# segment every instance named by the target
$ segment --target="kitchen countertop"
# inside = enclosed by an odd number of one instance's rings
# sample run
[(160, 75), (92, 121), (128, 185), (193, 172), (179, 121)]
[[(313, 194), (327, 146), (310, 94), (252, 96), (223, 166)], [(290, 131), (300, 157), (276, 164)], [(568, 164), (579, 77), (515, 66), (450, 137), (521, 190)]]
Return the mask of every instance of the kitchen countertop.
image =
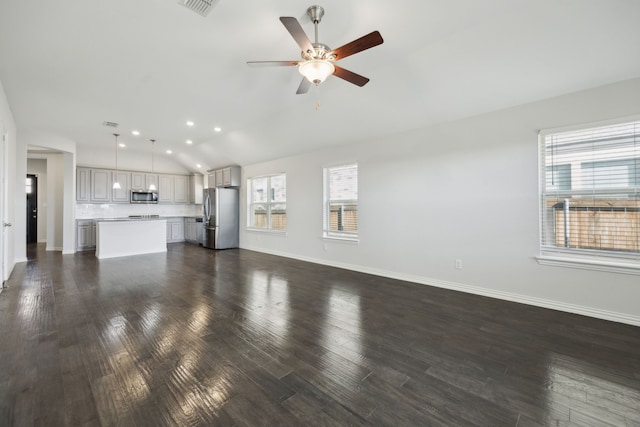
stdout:
[(126, 217), (102, 218), (76, 218), (76, 220), (92, 220), (97, 222), (100, 221), (138, 221), (161, 220), (165, 220), (171, 218), (194, 218), (197, 220), (203, 218), (200, 216), (181, 216), (177, 215), (159, 216), (152, 216), (140, 215), (142, 216)]

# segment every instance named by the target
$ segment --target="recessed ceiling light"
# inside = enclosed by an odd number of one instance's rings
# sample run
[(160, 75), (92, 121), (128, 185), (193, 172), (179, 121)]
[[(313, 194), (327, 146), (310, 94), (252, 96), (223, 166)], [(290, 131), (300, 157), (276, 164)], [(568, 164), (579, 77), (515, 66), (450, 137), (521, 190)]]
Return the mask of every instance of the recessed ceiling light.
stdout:
[(166, 150), (167, 155), (168, 154), (172, 154), (172, 150)]
[(122, 143), (119, 143), (119, 147), (123, 148), (126, 147), (126, 144)]
[(222, 129), (219, 127), (214, 127), (213, 131), (214, 130), (216, 132), (221, 132)]
[(195, 123), (192, 121), (187, 121), (186, 124), (188, 126), (194, 126)]
[(133, 129), (132, 134), (136, 136), (140, 135), (140, 132), (136, 130), (134, 130)]
[(190, 144), (189, 145), (193, 143), (193, 141), (191, 140), (186, 140), (186, 144)]
[(198, 168), (201, 168), (202, 166), (200, 164), (196, 164), (197, 169)]

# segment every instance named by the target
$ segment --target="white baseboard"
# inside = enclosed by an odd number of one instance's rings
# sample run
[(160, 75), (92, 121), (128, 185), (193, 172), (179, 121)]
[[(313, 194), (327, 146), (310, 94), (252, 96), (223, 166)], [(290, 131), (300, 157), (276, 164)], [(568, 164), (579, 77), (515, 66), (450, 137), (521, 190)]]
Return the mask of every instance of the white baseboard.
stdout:
[(46, 249), (46, 251), (62, 251), (63, 248), (61, 247), (51, 247), (47, 246)]
[(519, 303), (577, 314), (636, 326), (640, 326), (640, 317), (623, 313), (614, 312), (591, 307), (577, 305), (519, 294), (501, 291), (459, 283), (446, 281), (385, 270), (309, 257), (277, 251), (267, 250), (263, 248), (244, 246), (241, 248), (245, 249), (298, 260), (345, 269), (373, 275), (452, 290), (483, 296)]

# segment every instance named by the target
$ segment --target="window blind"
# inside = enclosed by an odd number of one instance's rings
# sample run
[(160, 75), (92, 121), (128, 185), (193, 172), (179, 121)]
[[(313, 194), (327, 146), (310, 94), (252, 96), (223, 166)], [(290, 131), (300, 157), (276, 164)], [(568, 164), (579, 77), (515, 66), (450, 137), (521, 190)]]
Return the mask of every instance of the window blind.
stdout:
[(342, 166), (326, 168), (324, 172), (325, 178), (324, 227), (324, 232), (325, 236), (331, 236), (351, 238), (356, 238), (358, 233), (358, 168), (357, 164), (351, 164)]
[(540, 207), (541, 229), (541, 250), (587, 255), (640, 259), (640, 121), (566, 132), (541, 134), (540, 155), (541, 175), (541, 200)]

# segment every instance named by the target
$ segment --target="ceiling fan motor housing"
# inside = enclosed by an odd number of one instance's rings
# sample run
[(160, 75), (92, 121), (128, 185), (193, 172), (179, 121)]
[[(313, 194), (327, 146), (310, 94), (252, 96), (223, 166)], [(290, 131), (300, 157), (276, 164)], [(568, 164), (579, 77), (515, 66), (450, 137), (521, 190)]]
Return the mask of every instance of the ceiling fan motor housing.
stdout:
[(302, 58), (306, 60), (316, 59), (333, 61), (337, 58), (334, 54), (330, 54), (331, 48), (325, 44), (319, 43), (312, 43), (313, 49), (314, 47), (314, 52), (308, 52), (302, 51), (301, 54)]

